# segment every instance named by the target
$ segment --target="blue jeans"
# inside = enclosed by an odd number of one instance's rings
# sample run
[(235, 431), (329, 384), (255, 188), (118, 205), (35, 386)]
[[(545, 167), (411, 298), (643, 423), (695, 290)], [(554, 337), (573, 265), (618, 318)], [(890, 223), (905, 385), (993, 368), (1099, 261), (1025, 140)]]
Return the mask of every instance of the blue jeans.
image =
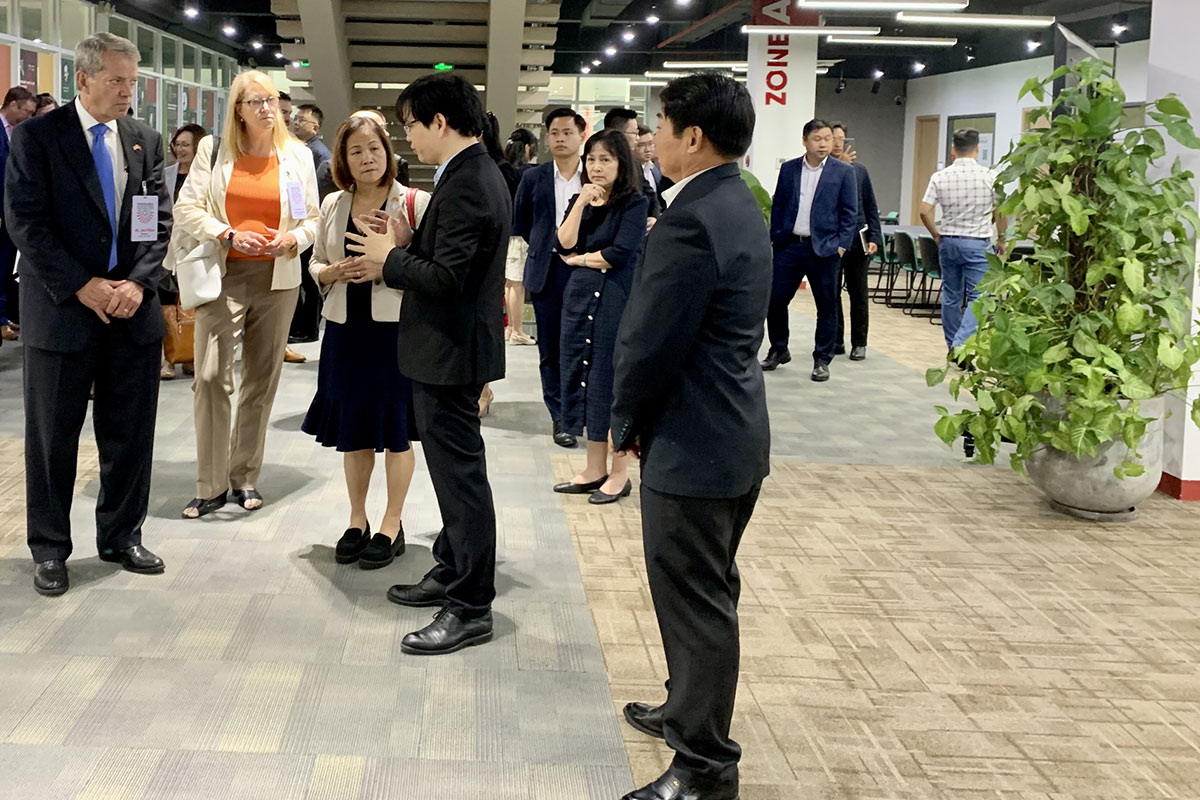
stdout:
[(942, 322), (947, 349), (952, 350), (963, 344), (977, 330), (977, 320), (971, 307), (980, 294), (977, 287), (989, 268), (987, 257), (990, 247), (988, 240), (942, 236), (940, 241), (939, 256), (942, 279)]

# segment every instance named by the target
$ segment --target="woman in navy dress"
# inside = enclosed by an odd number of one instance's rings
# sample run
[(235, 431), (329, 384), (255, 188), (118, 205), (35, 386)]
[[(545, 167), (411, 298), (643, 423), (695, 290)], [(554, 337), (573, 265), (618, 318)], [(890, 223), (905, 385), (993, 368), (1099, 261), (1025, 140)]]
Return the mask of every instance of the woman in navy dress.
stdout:
[[(405, 548), (401, 514), (416, 463), (410, 442), (417, 434), (411, 417), (412, 385), (397, 367), (398, 323), (402, 294), (381, 283), (364, 281), (356, 270), (354, 254), (346, 251), (346, 232), (359, 233), (354, 220), (369, 217), (377, 229), (387, 216), (405, 215), (415, 229), (428, 206), (430, 195), (395, 182), (396, 166), (387, 132), (370, 116), (353, 116), (338, 129), (333, 150), (332, 178), (342, 190), (328, 195), (323, 202), (310, 270), (324, 297), (325, 332), (321, 347), (317, 390), (301, 428), (321, 444), (342, 451), (350, 508), (349, 526), (335, 547), (335, 561), (371, 569), (389, 565)], [(365, 501), (378, 452), (386, 452), (387, 506), (376, 534), (372, 535)]]
[(562, 422), (565, 432), (587, 438), (587, 467), (570, 482), (554, 486), (556, 493), (591, 494), (591, 504), (613, 503), (631, 492), (627, 456), (613, 455), (611, 469), (608, 465), (608, 442), (614, 379), (613, 358), (618, 328), (632, 286), (634, 270), (641, 259), (646, 232), (648, 200), (641, 190), (643, 181), (624, 132), (606, 131), (592, 136), (585, 145), (582, 192), (572, 200), (558, 234), (558, 249), (572, 270), (564, 295), (560, 349)]

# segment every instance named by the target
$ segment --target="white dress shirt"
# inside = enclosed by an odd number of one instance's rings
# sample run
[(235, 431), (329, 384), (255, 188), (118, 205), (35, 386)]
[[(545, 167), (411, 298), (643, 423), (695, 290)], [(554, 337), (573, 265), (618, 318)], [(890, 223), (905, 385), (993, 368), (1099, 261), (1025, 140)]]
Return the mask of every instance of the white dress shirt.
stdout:
[(978, 163), (977, 159), (958, 157), (952, 164), (932, 176), (922, 202), (935, 206), (940, 206), (942, 214), (938, 228), (940, 235), (985, 239), (991, 239), (993, 232), (993, 214), (995, 207), (995, 171)]
[(681, 192), (688, 184), (701, 175), (718, 167), (711, 167), (695, 173), (683, 179), (662, 192), (662, 198), (666, 206), (670, 207)]
[(653, 168), (653, 162), (645, 162), (642, 166), (644, 176), (647, 182), (657, 191), (658, 185)]
[(556, 227), (562, 224), (565, 218), (568, 205), (572, 197), (576, 196), (581, 192), (582, 184), (581, 178), (583, 165), (581, 159), (578, 165), (574, 176), (568, 179), (563, 176), (555, 164), (554, 171), (555, 204), (556, 216)]
[(811, 219), (813, 199), (828, 158), (828, 156), (815, 167), (810, 166), (807, 157), (802, 158), (801, 173), (801, 180), (798, 211), (793, 233), (797, 236), (806, 237), (811, 236)]
[(3, 124), (7, 138), (11, 142), (14, 126), (3, 113), (0, 113), (0, 120)]
[[(105, 136), (105, 144), (108, 149), (113, 168), (115, 187), (116, 212), (119, 218), (121, 211), (123, 198), (128, 177), (123, 148), (120, 141), (117, 123), (115, 119), (105, 123), (110, 132)], [(94, 141), (94, 137), (91, 128), (100, 123), (84, 107), (80, 100), (76, 98), (75, 103), (78, 116), (82, 125), (90, 156)]]

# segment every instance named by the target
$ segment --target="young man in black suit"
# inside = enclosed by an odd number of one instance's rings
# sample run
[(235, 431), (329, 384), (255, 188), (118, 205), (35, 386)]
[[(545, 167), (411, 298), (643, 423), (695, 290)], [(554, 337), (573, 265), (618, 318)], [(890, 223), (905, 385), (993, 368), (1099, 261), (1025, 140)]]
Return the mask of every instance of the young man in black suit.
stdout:
[(34, 588), (43, 595), (60, 595), (69, 589), (66, 561), (72, 552), (70, 518), (79, 439), (94, 384), (93, 424), (100, 457), (100, 490), (96, 510), (99, 557), (137, 573), (162, 573), (163, 561), (141, 545), (141, 527), (147, 513), (162, 341), (166, 332), (157, 292), (171, 227), (171, 187), (164, 186), (161, 136), (153, 129), (127, 115), (137, 84), (139, 53), (131, 41), (103, 32), (84, 39), (76, 49), (77, 100), (15, 127), (6, 177), (4, 223), (23, 256), (20, 283), (24, 347), (28, 542), (35, 562)]
[(444, 606), (431, 624), (401, 640), (404, 653), (429, 655), (447, 653), (488, 641), (492, 635), (491, 604), (495, 596), (496, 524), (477, 403), (484, 384), (504, 378), (503, 301), (505, 262), (512, 221), (512, 203), (507, 185), (494, 161), (476, 140), (486, 123), (482, 102), (473, 86), (458, 74), (424, 76), (402, 91), (396, 109), (414, 151), (423, 163), (439, 165), (434, 178), (436, 187), (419, 231), (414, 235), (405, 216), (376, 215), (388, 228), (376, 231), (363, 219), (351, 250), (362, 253), (358, 283), (382, 278), (388, 286), (406, 291), (399, 318), (399, 370), (413, 380), (416, 423), (444, 524), (433, 548), (436, 565), (418, 584), (391, 587), (388, 599), (403, 606)]
[(677, 183), (665, 192), (667, 208), (649, 237), (620, 328), (615, 357), (615, 385), (611, 433), (614, 451), (641, 451), (643, 541), (649, 582), (669, 671), (668, 698), (660, 707), (631, 702), (624, 714), (636, 729), (665, 739), (677, 753), (669, 770), (655, 782), (626, 796), (626, 800), (736, 800), (741, 749), (729, 736), (738, 676), (739, 648), (737, 605), (740, 587), (735, 555), (769, 469), (769, 428), (762, 370), (756, 361), (771, 289), (771, 249), (767, 229), (737, 164), (750, 145), (756, 119), (751, 99), (744, 86), (724, 76), (701, 74), (675, 80), (662, 91), (656, 147), (662, 171)]
[[(629, 143), (631, 151), (635, 153), (638, 144), (639, 128), (636, 111), (626, 108), (615, 108), (607, 112), (604, 118), (604, 130), (616, 130), (625, 134)], [(647, 230), (651, 230), (662, 210), (657, 187), (648, 179), (644, 177), (642, 191), (647, 196), (649, 203)]]

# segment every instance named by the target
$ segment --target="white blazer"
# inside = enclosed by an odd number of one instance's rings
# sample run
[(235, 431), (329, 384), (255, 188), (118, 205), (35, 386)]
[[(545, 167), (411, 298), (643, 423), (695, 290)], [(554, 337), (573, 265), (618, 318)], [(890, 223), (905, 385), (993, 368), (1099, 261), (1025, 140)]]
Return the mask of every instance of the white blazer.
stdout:
[[(297, 249), (274, 260), (271, 290), (284, 290), (299, 287), (301, 272), (300, 254), (313, 244), (318, 220), (319, 206), (314, 160), (308, 146), (290, 138), (286, 145), (276, 153), (279, 162), (281, 210), (280, 230), (295, 235), (297, 242)], [(211, 168), (214, 137), (206, 136), (199, 142), (194, 162), (174, 207), (174, 234), (190, 237), (200, 243), (220, 240), (221, 235), (230, 228), (225, 207), (225, 199), (234, 164), (231, 151), (224, 150), (215, 170)], [(306, 215), (303, 219), (292, 218), (287, 188), (291, 181), (301, 182), (305, 199)], [(228, 248), (221, 242), (221, 271), (223, 276)], [(170, 251), (176, 249), (174, 240)]]
[[(327, 196), (322, 204), (314, 250), (309, 268), (314, 281), (325, 298), (322, 315), (331, 322), (345, 323), (347, 319), (347, 284), (338, 282), (330, 285), (322, 285), (318, 275), (324, 267), (345, 258), (345, 237), (354, 194), (349, 191), (338, 191)], [(372, 287), (371, 302), (372, 320), (379, 322), (398, 322), (403, 292), (390, 288), (381, 280), (377, 280)], [(408, 188), (393, 180), (386, 207), (390, 214), (407, 216), (406, 197)], [(431, 198), (431, 194), (418, 189), (415, 200), (415, 218), (419, 227)]]
[(175, 185), (179, 169), (179, 164), (177, 162), (163, 168), (163, 182), (168, 191), (168, 196), (174, 203), (174, 197)]

